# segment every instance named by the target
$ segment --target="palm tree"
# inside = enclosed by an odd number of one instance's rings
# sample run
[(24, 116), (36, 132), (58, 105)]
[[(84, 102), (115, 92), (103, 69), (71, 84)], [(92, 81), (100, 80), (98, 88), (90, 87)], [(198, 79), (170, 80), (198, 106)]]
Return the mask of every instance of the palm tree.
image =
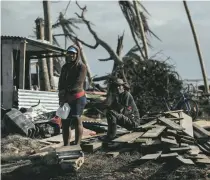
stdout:
[(205, 89), (206, 94), (207, 93), (209, 93), (208, 82), (206, 73), (205, 66), (203, 61), (202, 56), (200, 49), (199, 44), (196, 33), (195, 28), (193, 24), (189, 9), (186, 1), (183, 1), (184, 7), (189, 21), (190, 25), (193, 35), (193, 36), (195, 42), (196, 48), (198, 55), (201, 67), (203, 77)]

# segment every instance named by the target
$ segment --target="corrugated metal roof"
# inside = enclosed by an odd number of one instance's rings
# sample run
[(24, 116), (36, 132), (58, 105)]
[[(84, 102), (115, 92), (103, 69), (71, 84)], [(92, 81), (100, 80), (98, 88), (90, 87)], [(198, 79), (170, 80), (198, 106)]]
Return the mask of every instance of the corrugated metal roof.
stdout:
[(18, 108), (24, 107), (25, 108), (29, 108), (34, 105), (37, 105), (40, 99), (40, 104), (41, 104), (49, 111), (55, 111), (58, 109), (59, 105), (58, 92), (39, 91), (26, 90), (18, 89)]
[(56, 50), (63, 52), (67, 51), (64, 49), (50, 44), (49, 41), (43, 40), (39, 40), (25, 37), (19, 36), (13, 36), (1, 35), (1, 40), (25, 40), (29, 43), (32, 44), (36, 43), (34, 44), (44, 45), (42, 46), (46, 47)]

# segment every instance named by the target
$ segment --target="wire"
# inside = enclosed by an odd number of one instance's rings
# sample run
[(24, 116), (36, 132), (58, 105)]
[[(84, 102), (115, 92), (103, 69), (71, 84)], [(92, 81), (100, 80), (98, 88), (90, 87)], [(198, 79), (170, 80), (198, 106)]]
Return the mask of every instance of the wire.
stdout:
[(69, 0), (69, 1), (65, 10), (64, 15), (64, 17), (66, 13), (71, 2), (71, 0)]

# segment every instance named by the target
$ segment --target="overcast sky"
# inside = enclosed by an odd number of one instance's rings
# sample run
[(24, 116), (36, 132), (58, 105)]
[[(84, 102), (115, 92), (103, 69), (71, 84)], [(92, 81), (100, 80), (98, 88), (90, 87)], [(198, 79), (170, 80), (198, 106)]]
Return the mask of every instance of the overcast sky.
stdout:
[[(169, 56), (173, 59), (169, 62), (176, 65), (176, 69), (184, 80), (186, 78), (191, 79), (202, 78), (202, 75), (198, 58), (192, 34), (186, 14), (183, 5), (182, 1), (169, 2), (171, 1), (143, 1), (144, 5), (151, 14), (148, 21), (151, 29), (162, 41), (161, 42), (152, 37), (150, 39), (154, 49), (149, 51), (149, 55), (151, 56), (156, 52), (163, 50), (164, 54), (160, 58), (166, 58)], [(117, 2), (113, 1), (80, 1), (81, 5), (87, 5), (88, 11), (86, 15), (86, 18), (94, 23), (94, 27), (100, 37), (104, 39), (115, 49), (117, 45), (117, 38), (125, 29), (124, 46), (123, 53), (125, 54), (134, 44), (128, 25)], [(3, 1), (1, 5), (1, 31), (2, 35), (8, 35), (28, 37), (28, 36), (33, 35), (33, 29), (35, 26), (35, 19), (38, 17), (43, 17), (43, 8), (42, 1)], [(190, 1), (188, 4), (197, 33), (208, 77), (210, 78), (210, 2)], [(94, 50), (85, 47), (85, 52), (93, 75), (103, 75), (111, 71), (113, 62), (98, 62), (98, 58), (106, 58), (109, 56), (103, 48), (100, 47)], [(58, 3), (51, 3), (51, 7), (52, 23), (56, 22), (60, 11), (64, 12), (68, 1), (61, 1)], [(82, 25), (79, 30), (75, 30), (79, 36), (90, 44), (95, 42), (84, 25)], [(70, 5), (66, 14), (67, 19), (68, 18), (77, 16), (73, 13), (80, 11), (73, 0)], [(55, 33), (62, 33), (62, 29), (58, 28), (52, 32)], [(64, 41), (62, 37), (59, 40), (64, 47)]]

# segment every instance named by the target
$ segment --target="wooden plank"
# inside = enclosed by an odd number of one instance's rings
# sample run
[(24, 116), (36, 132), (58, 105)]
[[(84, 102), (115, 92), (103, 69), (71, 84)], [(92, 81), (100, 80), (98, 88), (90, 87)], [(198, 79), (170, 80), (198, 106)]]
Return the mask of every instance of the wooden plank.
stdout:
[(191, 150), (191, 148), (189, 147), (180, 147), (176, 148), (170, 148), (170, 151), (173, 152), (183, 152)]
[(167, 133), (169, 134), (173, 134), (173, 135), (177, 136), (177, 131), (175, 130), (167, 129)]
[(165, 158), (176, 157), (178, 156), (178, 153), (174, 152), (176, 153), (173, 153), (161, 154), (161, 158)]
[(167, 118), (173, 121), (179, 121), (185, 119), (183, 118)]
[(167, 126), (175, 130), (184, 130), (184, 128), (172, 121), (166, 118), (162, 117), (158, 118), (158, 120), (159, 120)]
[(193, 123), (193, 128), (200, 133), (201, 133), (205, 136), (210, 137), (210, 132), (196, 124), (197, 123)]
[(186, 154), (185, 155), (184, 154), (185, 158), (192, 159), (202, 159), (209, 158), (204, 154), (199, 154), (195, 156)]
[(153, 120), (143, 125), (139, 126), (139, 128), (146, 129), (157, 123), (157, 120)]
[(113, 142), (119, 142), (126, 143), (133, 142), (133, 141), (141, 136), (142, 136), (143, 132), (131, 132), (133, 133), (126, 134), (117, 138), (112, 141)]
[(176, 145), (178, 145), (175, 139), (172, 139), (161, 137), (161, 141), (165, 143)]
[(140, 158), (140, 160), (155, 160), (159, 157), (161, 156), (162, 151), (159, 152), (154, 154), (148, 154)]
[(192, 137), (194, 137), (193, 134), (193, 127), (192, 123), (193, 123), (192, 119), (193, 118), (183, 112), (180, 113), (180, 114), (183, 118), (183, 120), (180, 120), (180, 124), (182, 128), (183, 127), (185, 129), (184, 132), (188, 135)]
[(196, 143), (193, 141), (185, 138), (181, 138), (180, 141), (184, 143), (191, 144), (189, 145), (194, 145)]
[(201, 164), (210, 164), (210, 159), (209, 158), (205, 158), (203, 159), (196, 159), (195, 162)]
[(65, 146), (57, 148), (56, 149), (56, 153), (68, 152), (77, 151), (82, 151), (82, 147), (81, 149), (80, 145), (73, 145), (71, 146)]
[(163, 132), (166, 127), (167, 126), (156, 126), (156, 127), (152, 129), (147, 131), (142, 137), (147, 138), (153, 138), (157, 137)]
[(194, 162), (190, 159), (183, 158), (182, 156), (178, 155), (176, 158), (180, 161), (185, 164), (194, 164)]
[(99, 142), (88, 143), (90, 144), (85, 144), (81, 145), (83, 151), (86, 152), (90, 153), (94, 152), (100, 148), (102, 147), (102, 142), (97, 141)]
[(115, 151), (111, 151), (105, 154), (109, 157), (113, 157), (113, 158), (118, 156), (119, 154), (124, 152), (128, 152), (134, 149), (132, 148), (123, 148)]
[(81, 167), (84, 162), (84, 157), (80, 157), (76, 159), (64, 160), (60, 161), (59, 163), (62, 169), (64, 170), (68, 170), (72, 168), (72, 169), (77, 170)]
[(185, 143), (180, 143), (180, 146), (183, 147), (188, 147), (189, 145)]

